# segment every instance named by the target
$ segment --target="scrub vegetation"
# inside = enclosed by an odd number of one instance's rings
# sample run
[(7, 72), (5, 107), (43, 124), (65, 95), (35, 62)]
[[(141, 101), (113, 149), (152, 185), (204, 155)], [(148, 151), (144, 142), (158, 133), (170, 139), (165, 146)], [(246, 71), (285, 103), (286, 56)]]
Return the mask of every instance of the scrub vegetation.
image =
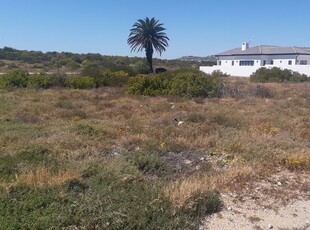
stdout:
[[(269, 177), (279, 171), (306, 172), (310, 170), (310, 98), (309, 83), (273, 83), (257, 84), (243, 78), (215, 77), (216, 89), (211, 97), (182, 94), (178, 96), (171, 94), (160, 95), (153, 93), (149, 96), (128, 93), (129, 87), (96, 86), (107, 73), (99, 72), (98, 76), (93, 75), (83, 79), (83, 85), (78, 87), (74, 77), (65, 79), (43, 75), (42, 79), (20, 71), (16, 79), (20, 88), (7, 85), (0, 92), (0, 229), (198, 229), (201, 218), (222, 208), (220, 194), (225, 191), (242, 190), (247, 183)], [(170, 85), (183, 85), (183, 75), (176, 72), (171, 79)], [(153, 75), (149, 80), (162, 79), (164, 75)], [(184, 73), (187, 77), (198, 76), (195, 72)], [(58, 85), (71, 83), (67, 88), (56, 86), (55, 81)], [(86, 85), (92, 85), (91, 89), (77, 89)], [(145, 81), (144, 77), (138, 77), (136, 81)]]

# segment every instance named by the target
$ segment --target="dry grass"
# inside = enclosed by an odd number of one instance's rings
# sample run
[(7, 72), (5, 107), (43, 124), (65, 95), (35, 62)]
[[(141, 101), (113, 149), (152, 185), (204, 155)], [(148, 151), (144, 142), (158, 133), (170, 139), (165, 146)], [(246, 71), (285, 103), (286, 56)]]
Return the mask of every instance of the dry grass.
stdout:
[(44, 166), (41, 166), (34, 170), (29, 171), (25, 171), (16, 176), (16, 181), (15, 179), (14, 185), (25, 185), (37, 188), (39, 188), (51, 186), (56, 186), (61, 185), (69, 181), (74, 180), (79, 180), (80, 176), (77, 170), (71, 169), (60, 170), (56, 172), (54, 172), (48, 168)]
[[(237, 99), (231, 98), (188, 100), (176, 97), (161, 97), (127, 96), (122, 89), (105, 88), (93, 90), (56, 89), (40, 90), (18, 89), (10, 91), (1, 90), (0, 98), (1, 104), (0, 117), (1, 121), (0, 130), (0, 154), (13, 154), (30, 145), (42, 145), (70, 160), (71, 164), (83, 161), (87, 162), (98, 159), (103, 153), (117, 151), (121, 155), (137, 150), (158, 152), (163, 156), (170, 153), (179, 154), (185, 153), (194, 155), (198, 152), (203, 153), (206, 160), (211, 166), (211, 173), (200, 170), (196, 163), (190, 175), (183, 173), (184, 178), (167, 184), (165, 191), (177, 206), (197, 192), (204, 192), (210, 189), (225, 189), (233, 184), (239, 184), (257, 177), (262, 167), (281, 167), (309, 169), (310, 140), (310, 84), (265, 84), (275, 95), (272, 99), (249, 97)], [(61, 183), (70, 178), (78, 178), (78, 171), (64, 171), (54, 175), (47, 168), (40, 168), (35, 171), (25, 172), (19, 176), (18, 183), (24, 181), (35, 186)], [(245, 90), (256, 85), (243, 78), (227, 78), (228, 83), (239, 85), (241, 90)]]
[(233, 190), (237, 189), (242, 190), (243, 186), (241, 185), (247, 182), (256, 180), (263, 175), (263, 170), (256, 170), (252, 167), (239, 164), (240, 163), (235, 163), (235, 164), (224, 170), (220, 174), (212, 175), (209, 174), (205, 175), (195, 175), (185, 178), (179, 179), (170, 183), (165, 187), (164, 191), (166, 195), (176, 207), (182, 207), (189, 199), (198, 194), (203, 194), (213, 190), (226, 191)]

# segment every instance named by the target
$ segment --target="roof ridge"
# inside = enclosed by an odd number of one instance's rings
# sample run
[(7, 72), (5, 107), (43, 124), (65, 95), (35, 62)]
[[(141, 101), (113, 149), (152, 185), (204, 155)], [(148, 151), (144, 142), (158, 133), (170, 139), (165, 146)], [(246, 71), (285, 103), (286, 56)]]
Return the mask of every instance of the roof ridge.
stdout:
[(294, 46), (292, 46), (294, 52), (297, 53), (297, 52)]

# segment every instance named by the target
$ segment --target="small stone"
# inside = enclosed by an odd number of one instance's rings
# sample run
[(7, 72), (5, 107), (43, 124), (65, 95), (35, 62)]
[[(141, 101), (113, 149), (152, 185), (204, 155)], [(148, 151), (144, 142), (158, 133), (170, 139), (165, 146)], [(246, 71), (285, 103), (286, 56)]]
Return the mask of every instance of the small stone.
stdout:
[(185, 122), (183, 121), (179, 121), (178, 124), (179, 127), (181, 125)]
[(273, 229), (273, 226), (270, 224), (268, 224), (268, 229)]
[(278, 186), (281, 186), (282, 184), (279, 180), (277, 183)]
[(232, 207), (227, 207), (227, 210), (230, 210), (228, 211), (232, 210)]

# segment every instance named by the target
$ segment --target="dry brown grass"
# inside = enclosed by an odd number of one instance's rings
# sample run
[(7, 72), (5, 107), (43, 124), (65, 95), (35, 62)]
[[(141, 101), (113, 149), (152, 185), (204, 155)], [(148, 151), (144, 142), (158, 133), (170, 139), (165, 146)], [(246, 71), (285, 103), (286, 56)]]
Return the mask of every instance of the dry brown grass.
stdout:
[(40, 188), (50, 186), (56, 186), (61, 185), (67, 182), (75, 179), (78, 180), (80, 179), (80, 176), (76, 169), (70, 169), (60, 170), (56, 172), (54, 172), (48, 168), (44, 166), (41, 166), (34, 170), (29, 171), (25, 171), (16, 176), (16, 181), (15, 179), (14, 185), (25, 185), (37, 188)]
[[(2, 110), (0, 111), (1, 127), (0, 142), (4, 143), (0, 150), (0, 154), (14, 153), (30, 145), (42, 145), (67, 158), (71, 163), (96, 160), (102, 153), (117, 150), (122, 154), (139, 149), (147, 151), (151, 149), (164, 155), (171, 152), (193, 154), (200, 151), (212, 166), (211, 173), (200, 170), (189, 176), (183, 173), (184, 178), (170, 183), (166, 187), (165, 192), (177, 206), (197, 192), (204, 192), (210, 189), (225, 189), (233, 184), (237, 184), (254, 179), (260, 174), (261, 167), (283, 167), (309, 169), (310, 140), (310, 84), (264, 84), (276, 95), (271, 99), (248, 97), (236, 99), (232, 98), (189, 100), (177, 97), (160, 97), (128, 96), (121, 89), (105, 88), (94, 90), (55, 89), (41, 90), (18, 89), (11, 91), (1, 91)], [(19, 175), (18, 184), (23, 181), (38, 186), (50, 183), (55, 184), (70, 178), (78, 178), (78, 172), (65, 171), (55, 175), (45, 168), (39, 168), (37, 172), (29, 171)], [(243, 91), (256, 85), (243, 78), (228, 78), (229, 84), (238, 84)], [(297, 161), (301, 163), (291, 163)]]
[(228, 166), (230, 167), (217, 174), (194, 175), (186, 178), (179, 179), (170, 183), (165, 187), (164, 191), (166, 195), (176, 207), (182, 207), (185, 203), (187, 201), (195, 195), (198, 194), (203, 194), (214, 190), (223, 191), (238, 190), (242, 190), (244, 184), (250, 181), (254, 182), (256, 180), (266, 173), (261, 169), (256, 169), (252, 166), (243, 165), (239, 163), (233, 163), (235, 164)]

